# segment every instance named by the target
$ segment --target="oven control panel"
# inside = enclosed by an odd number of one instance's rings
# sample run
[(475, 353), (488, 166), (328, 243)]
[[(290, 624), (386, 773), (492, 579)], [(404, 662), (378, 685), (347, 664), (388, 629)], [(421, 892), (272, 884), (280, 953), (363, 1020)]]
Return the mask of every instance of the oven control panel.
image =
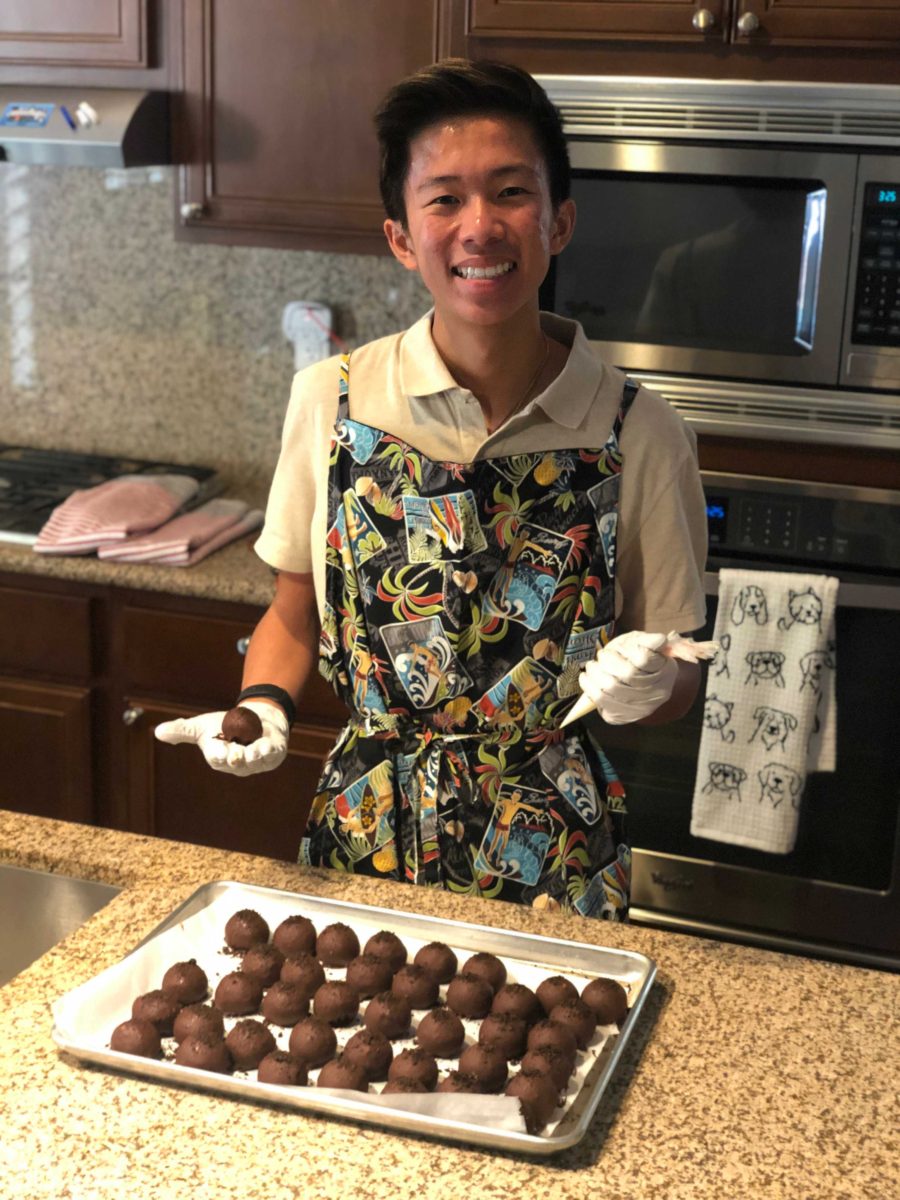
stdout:
[(873, 489), (870, 496), (862, 489), (708, 473), (703, 473), (711, 554), (761, 561), (784, 561), (819, 567), (830, 564), (865, 571), (900, 572), (900, 494)]

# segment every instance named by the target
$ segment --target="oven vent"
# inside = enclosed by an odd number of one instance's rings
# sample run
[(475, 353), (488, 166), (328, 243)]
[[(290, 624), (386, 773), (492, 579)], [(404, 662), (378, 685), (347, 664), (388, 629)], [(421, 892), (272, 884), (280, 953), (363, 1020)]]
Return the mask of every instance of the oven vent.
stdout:
[(874, 448), (900, 450), (900, 409), (895, 398), (874, 396), (864, 393), (835, 393), (810, 389), (792, 389), (788, 392), (771, 385), (684, 379), (629, 371), (631, 377), (639, 379), (665, 397), (679, 413), (701, 433), (780, 440), (789, 439), (804, 443), (846, 443)]
[(807, 140), (829, 143), (900, 145), (900, 88), (887, 86), (750, 83), (746, 82), (550, 76), (537, 77), (561, 112), (567, 136), (656, 136), (660, 137)]

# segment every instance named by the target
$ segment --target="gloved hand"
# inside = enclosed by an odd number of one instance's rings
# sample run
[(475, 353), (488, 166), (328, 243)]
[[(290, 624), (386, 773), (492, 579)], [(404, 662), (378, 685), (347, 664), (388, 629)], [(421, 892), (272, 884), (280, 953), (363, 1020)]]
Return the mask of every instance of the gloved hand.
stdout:
[(581, 689), (593, 703), (603, 720), (612, 725), (631, 723), (649, 715), (670, 698), (678, 673), (677, 661), (663, 652), (669, 641), (665, 634), (631, 631), (614, 638), (599, 650), (595, 659), (587, 663), (579, 678)]
[(225, 711), (206, 713), (190, 718), (174, 720), (157, 725), (154, 732), (157, 739), (168, 744), (194, 743), (199, 747), (209, 765), (214, 769), (239, 776), (245, 776), (274, 769), (279, 766), (286, 756), (289, 727), (286, 715), (277, 705), (247, 699), (240, 705), (255, 712), (260, 719), (263, 729), (263, 735), (247, 746), (223, 740), (220, 735)]

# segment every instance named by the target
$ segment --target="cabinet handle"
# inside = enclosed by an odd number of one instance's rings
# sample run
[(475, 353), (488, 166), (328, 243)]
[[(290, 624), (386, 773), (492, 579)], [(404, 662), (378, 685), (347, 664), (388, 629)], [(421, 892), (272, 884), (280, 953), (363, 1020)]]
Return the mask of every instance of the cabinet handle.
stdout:
[(122, 721), (127, 726), (131, 726), (144, 715), (144, 709), (138, 706), (126, 708), (122, 715)]
[(185, 202), (180, 207), (180, 214), (182, 221), (186, 223), (198, 220), (203, 217), (205, 210), (205, 206), (197, 202)]
[(250, 636), (243, 636), (236, 640), (236, 651), (241, 656), (246, 656), (250, 642)]
[(750, 35), (760, 29), (760, 20), (756, 13), (751, 11), (746, 11), (738, 18), (737, 25), (738, 32), (743, 35)]
[(708, 32), (714, 28), (716, 23), (716, 18), (713, 12), (705, 8), (701, 8), (694, 11), (692, 18), (692, 25), (695, 30), (702, 33)]

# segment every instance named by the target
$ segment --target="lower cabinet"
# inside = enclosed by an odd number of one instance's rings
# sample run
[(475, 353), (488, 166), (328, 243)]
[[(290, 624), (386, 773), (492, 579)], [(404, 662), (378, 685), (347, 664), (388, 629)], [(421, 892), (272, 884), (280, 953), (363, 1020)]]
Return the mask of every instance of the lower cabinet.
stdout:
[(141, 697), (130, 697), (125, 736), (130, 823), (135, 831), (187, 842), (254, 853), (284, 860), (295, 861), (323, 761), (333, 742), (333, 733), (296, 724), (291, 731), (287, 758), (277, 770), (243, 778), (209, 768), (199, 750), (192, 745), (170, 746), (156, 740), (153, 730), (160, 722), (191, 715), (197, 709), (156, 703)]
[(0, 807), (19, 812), (90, 823), (94, 816), (91, 741), (91, 693), (90, 688), (33, 682), (0, 677)]

